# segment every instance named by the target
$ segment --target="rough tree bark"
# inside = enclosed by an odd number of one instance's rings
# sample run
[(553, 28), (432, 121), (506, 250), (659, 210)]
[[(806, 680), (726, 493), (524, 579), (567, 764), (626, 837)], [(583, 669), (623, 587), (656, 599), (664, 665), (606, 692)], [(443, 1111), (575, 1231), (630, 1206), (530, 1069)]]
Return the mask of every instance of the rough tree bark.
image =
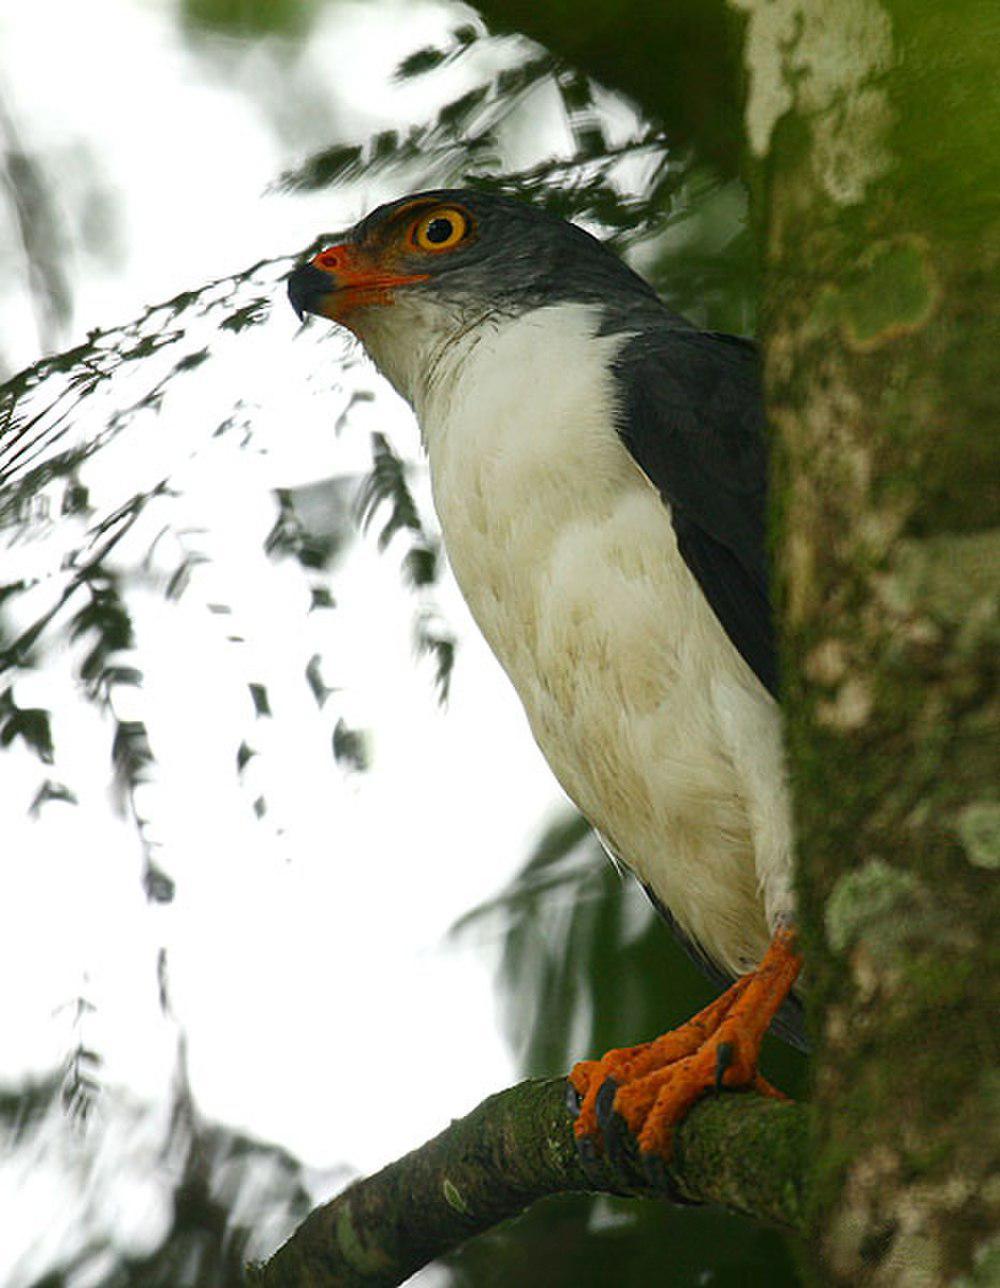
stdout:
[(706, 150), (726, 169), (742, 156), (765, 265), (763, 333), (770, 418), (776, 434), (776, 526), (790, 754), (798, 825), (801, 907), (817, 1042), (807, 1246), (816, 1283), (897, 1287), (1000, 1283), (997, 887), (1000, 847), (995, 674), (1000, 537), (993, 470), (998, 411), (996, 284), (1000, 263), (1000, 111), (995, 87), (1000, 9), (988, 0), (728, 0), (674, 0), (674, 4), (580, 0), (487, 0), (479, 6), (490, 24), (525, 31), (591, 74), (634, 96), (648, 113), (698, 142), (697, 86), (708, 78), (719, 101), (705, 128)]
[(747, 134), (766, 211), (765, 347), (770, 421), (777, 433), (788, 742), (794, 781), (807, 959), (824, 1026), (816, 1063), (810, 1246), (826, 1283), (900, 1286), (1000, 1281), (998, 1083), (997, 867), (1000, 857), (996, 724), (997, 572), (1000, 560), (995, 461), (998, 413), (996, 286), (1000, 262), (1000, 114), (995, 86), (1000, 10), (983, 2), (938, 5), (862, 0), (797, 3), (735, 0), (746, 14)]

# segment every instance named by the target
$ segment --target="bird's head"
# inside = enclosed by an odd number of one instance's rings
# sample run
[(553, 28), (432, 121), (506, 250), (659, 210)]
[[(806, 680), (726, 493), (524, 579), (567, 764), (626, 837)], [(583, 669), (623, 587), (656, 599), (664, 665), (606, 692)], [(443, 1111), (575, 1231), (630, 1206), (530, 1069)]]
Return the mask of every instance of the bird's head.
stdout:
[(300, 317), (307, 313), (319, 314), (352, 330), (397, 389), (412, 402), (419, 393), (420, 382), (450, 341), (491, 320), (518, 316), (532, 309), (571, 300), (606, 307), (609, 300), (661, 306), (651, 288), (593, 236), (568, 222), (515, 198), (458, 189), (424, 192), (384, 205), (365, 217), (341, 239), (292, 272), (288, 282), (289, 298)]

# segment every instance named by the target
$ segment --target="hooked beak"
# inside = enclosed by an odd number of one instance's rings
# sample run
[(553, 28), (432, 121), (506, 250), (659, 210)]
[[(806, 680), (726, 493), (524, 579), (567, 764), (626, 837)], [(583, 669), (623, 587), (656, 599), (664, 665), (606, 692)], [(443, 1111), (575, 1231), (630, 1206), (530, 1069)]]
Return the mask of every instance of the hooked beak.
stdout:
[(311, 263), (300, 266), (293, 271), (288, 280), (288, 295), (292, 306), (300, 321), (304, 321), (307, 313), (321, 313), (324, 301), (338, 288), (330, 274), (316, 267)]
[(307, 264), (299, 266), (288, 277), (288, 295), (293, 308), (302, 321), (308, 312), (341, 322), (353, 305), (391, 302), (391, 288), (427, 281), (429, 274), (402, 274), (386, 272), (379, 264), (350, 242), (324, 249)]

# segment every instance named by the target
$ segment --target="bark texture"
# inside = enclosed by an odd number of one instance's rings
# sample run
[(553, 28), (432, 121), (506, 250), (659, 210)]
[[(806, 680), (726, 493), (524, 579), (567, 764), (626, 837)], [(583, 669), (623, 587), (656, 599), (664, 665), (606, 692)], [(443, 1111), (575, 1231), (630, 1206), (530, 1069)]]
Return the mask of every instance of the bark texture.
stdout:
[[(599, 1192), (663, 1198), (665, 1190), (637, 1172), (625, 1178), (605, 1170), (599, 1162), (584, 1172), (576, 1155), (564, 1079), (530, 1081), (493, 1096), (431, 1141), (312, 1212), (286, 1244), (264, 1265), (249, 1271), (249, 1282), (261, 1288), (385, 1288), (402, 1283), (422, 1266), (550, 1193)], [(679, 1130), (669, 1187), (688, 1202), (718, 1202), (757, 1218), (792, 1228), (801, 1227), (804, 1209), (805, 1114), (797, 1105), (740, 1093), (710, 1098), (695, 1108)]]
[(734, 0), (746, 14), (747, 134), (766, 208), (765, 350), (770, 418), (778, 437), (779, 564), (784, 628), (787, 726), (796, 806), (807, 967), (822, 1029), (816, 1068), (810, 1226), (815, 1271), (824, 1282), (847, 1285), (935, 1285), (1000, 1281), (998, 989), (997, 576), (1000, 558), (996, 484), (1000, 139), (995, 83), (1000, 11), (982, 2), (940, 6), (867, 0)]

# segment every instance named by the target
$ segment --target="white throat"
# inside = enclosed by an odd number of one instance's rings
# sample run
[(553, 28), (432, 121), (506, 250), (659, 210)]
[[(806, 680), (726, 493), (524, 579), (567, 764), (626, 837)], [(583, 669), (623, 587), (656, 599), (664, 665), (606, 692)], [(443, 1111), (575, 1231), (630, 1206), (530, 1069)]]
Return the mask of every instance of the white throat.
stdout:
[(390, 308), (380, 305), (357, 311), (352, 323), (371, 358), (400, 395), (414, 407), (423, 432), (422, 406), (429, 390), (439, 382), (443, 364), (451, 374), (459, 365), (475, 338), (486, 325), (481, 314), (470, 317), (459, 303), (400, 293)]

